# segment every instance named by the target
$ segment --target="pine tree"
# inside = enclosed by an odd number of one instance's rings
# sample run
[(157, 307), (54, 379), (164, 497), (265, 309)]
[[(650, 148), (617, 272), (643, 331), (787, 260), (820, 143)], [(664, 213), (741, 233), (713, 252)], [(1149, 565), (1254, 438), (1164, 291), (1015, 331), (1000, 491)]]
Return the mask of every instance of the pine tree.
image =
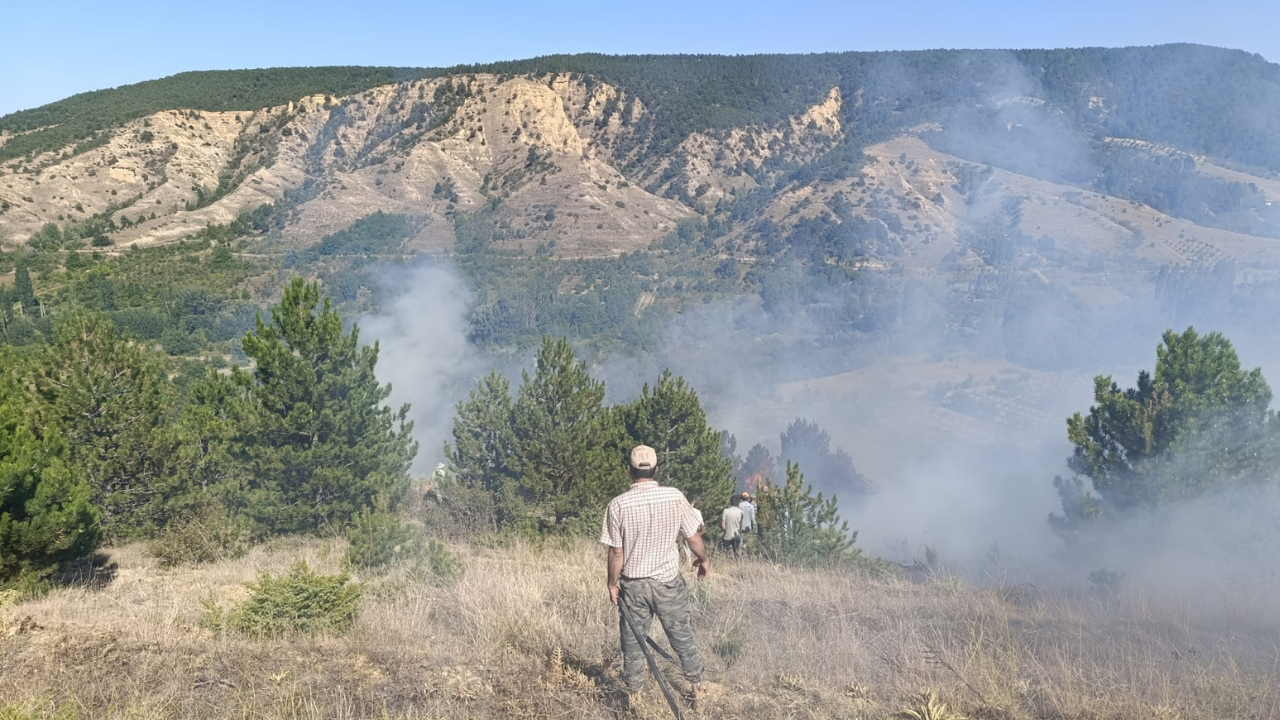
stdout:
[(621, 459), (609, 448), (616, 447), (616, 432), (603, 408), (604, 384), (589, 375), (585, 363), (577, 361), (567, 339), (545, 338), (536, 358), (534, 376), (525, 372), (513, 412), (516, 446), (513, 464), (517, 471), (519, 492), (532, 500), (538, 508), (540, 522), (561, 526), (567, 521), (579, 528), (591, 528), (611, 495), (626, 485), (625, 469)]
[(452, 475), (463, 485), (484, 490), (492, 497), (497, 521), (500, 526), (508, 527), (517, 523), (527, 515), (527, 497), (522, 497), (517, 486), (513, 405), (507, 378), (495, 371), (482, 379), (466, 400), (458, 403), (453, 430), (454, 443), (445, 445), (445, 453)]
[(676, 377), (667, 369), (652, 388), (646, 384), (639, 399), (616, 410), (626, 439), (622, 451), (628, 451), (633, 445), (644, 444), (654, 447), (658, 456), (658, 478), (661, 482), (681, 489), (691, 498), (701, 499), (713, 506), (728, 502), (736, 487), (732, 458), (722, 455), (722, 434), (710, 427), (695, 391), (680, 377)]
[(780, 460), (795, 463), (806, 468), (809, 476), (820, 486), (833, 490), (837, 489), (849, 496), (865, 495), (875, 491), (875, 485), (857, 470), (850, 455), (839, 446), (832, 452), (830, 435), (816, 423), (802, 418), (796, 418), (780, 436)]
[(40, 426), (30, 409), (33, 402), (19, 373), (19, 363), (10, 351), (0, 348), (0, 585), (25, 576), (41, 576), (68, 562), (87, 556), (96, 548), (99, 536), (88, 486), (72, 472), (67, 460), (67, 445), (55, 426)]
[(36, 302), (33, 289), (33, 285), (29, 270), (24, 263), (19, 263), (15, 269), (14, 291), (18, 302), (25, 311), (36, 306)]
[(757, 494), (761, 547), (763, 554), (773, 562), (804, 566), (851, 563), (864, 561), (861, 550), (854, 547), (858, 533), (849, 531), (847, 523), (839, 518), (836, 497), (824, 498), (823, 493), (812, 496), (812, 487), (806, 483), (798, 465), (787, 462), (785, 470), (787, 479), (781, 487), (769, 484), (764, 485)]
[(756, 488), (769, 482), (774, 475), (776, 466), (773, 457), (767, 448), (760, 443), (756, 443), (748, 452), (743, 461), (739, 474), (739, 482), (743, 487)]
[[(180, 462), (188, 493), (197, 496), (208, 492), (221, 496), (234, 495), (240, 491), (240, 480), (243, 473), (232, 452), (238, 426), (249, 421), (246, 415), (249, 407), (246, 392), (234, 379), (215, 371), (210, 371), (205, 377), (192, 384), (187, 402), (183, 406), (178, 425), (181, 436)], [(186, 501), (203, 502), (216, 498), (188, 497)], [(229, 497), (221, 497), (225, 501), (234, 499)]]
[[(1068, 462), (1076, 477), (1054, 479), (1063, 503), (1064, 515), (1050, 518), (1058, 531), (1073, 532), (1096, 518), (1121, 515), (1135, 509), (1156, 509), (1172, 501), (1196, 497), (1228, 485), (1264, 482), (1275, 477), (1278, 469), (1276, 434), (1280, 426), (1268, 407), (1273, 396), (1259, 369), (1244, 371), (1230, 342), (1217, 332), (1200, 337), (1192, 327), (1181, 334), (1167, 331), (1159, 345), (1154, 375), (1141, 371), (1135, 388), (1123, 390), (1108, 376), (1095, 377), (1094, 405), (1086, 416), (1078, 413), (1068, 419), (1068, 438), (1076, 448)], [(1086, 489), (1086, 480), (1097, 495)]]
[(733, 475), (735, 482), (739, 482), (742, 475), (743, 467), (743, 457), (737, 454), (737, 448), (738, 442), (735, 435), (727, 430), (720, 431), (720, 453), (722, 457), (730, 461)]
[(284, 291), (280, 304), (272, 309), (269, 323), (258, 317), (254, 329), (243, 337), (244, 352), (255, 363), (252, 372), (236, 369), (232, 377), (243, 391), (248, 407), (230, 446), (244, 473), (245, 491), (241, 496), (242, 508), (263, 532), (305, 532), (344, 524), (381, 494), (398, 500), (408, 488), (408, 470), (418, 446), (411, 438), (412, 423), (407, 420), (408, 405), (394, 412), (384, 404), (391, 386), (379, 384), (375, 374), (379, 345), (360, 347), (357, 327), (344, 334), (341, 319), (326, 297), (321, 305), (319, 285), (296, 277)]
[(164, 504), (176, 491), (173, 461), (179, 440), (167, 417), (175, 397), (172, 385), (151, 351), (122, 337), (109, 318), (99, 312), (79, 311), (59, 316), (55, 325), (53, 343), (43, 351), (36, 386), (44, 411), (67, 439), (71, 470), (87, 482), (106, 535), (120, 537), (147, 534), (163, 523)]

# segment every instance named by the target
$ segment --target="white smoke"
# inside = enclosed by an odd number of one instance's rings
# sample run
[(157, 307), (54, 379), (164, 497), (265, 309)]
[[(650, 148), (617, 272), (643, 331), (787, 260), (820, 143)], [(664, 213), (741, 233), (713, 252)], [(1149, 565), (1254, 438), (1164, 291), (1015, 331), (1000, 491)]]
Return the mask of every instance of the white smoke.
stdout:
[[(653, 345), (599, 360), (592, 371), (607, 382), (610, 403), (629, 401), (665, 367), (686, 378), (699, 394), (713, 425), (735, 433), (740, 455), (760, 441), (777, 454), (779, 433), (797, 416), (819, 422), (881, 491), (857, 505), (842, 495), (841, 510), (870, 552), (907, 561), (927, 545), (954, 567), (981, 567), (993, 550), (1034, 571), (1029, 574), (1081, 581), (1101, 564), (1153, 585), (1225, 587), (1216, 572), (1230, 566), (1238, 579), (1259, 559), (1270, 565), (1254, 568), (1263, 579), (1279, 576), (1274, 553), (1228, 554), (1245, 543), (1276, 548), (1276, 492), (1247, 514), (1207, 509), (1208, 501), (1176, 509), (1157, 534), (1114, 536), (1115, 547), (1087, 568), (1061, 562), (1062, 541), (1050, 530), (1048, 515), (1061, 509), (1051, 479), (1067, 472), (1066, 416), (1091, 405), (1093, 374), (1111, 375), (1122, 385), (1131, 385), (1140, 368), (1152, 368), (1161, 331), (1194, 323), (1201, 332), (1221, 330), (1236, 344), (1245, 367), (1269, 363), (1275, 356), (1274, 311), (1264, 308), (1248, 319), (1229, 305), (1191, 293), (1187, 303), (1202, 310), (1193, 318), (1170, 314), (1153, 296), (1154, 266), (1136, 261), (1106, 276), (1111, 293), (1074, 293), (1069, 279), (1019, 306), (1015, 329), (997, 312), (966, 326), (955, 316), (958, 297), (949, 295), (947, 269), (939, 265), (933, 288), (900, 294), (897, 326), (858, 339), (829, 342), (828, 330), (803, 317), (771, 317), (751, 298), (701, 306), (667, 322)], [(416, 470), (429, 470), (439, 460), (456, 405), (483, 371), (502, 362), (472, 347), (466, 338), (470, 299), (465, 283), (446, 263), (393, 273), (387, 284), (400, 292), (375, 316), (362, 319), (368, 338), (382, 341), (379, 377), (394, 384), (393, 402), (410, 402), (421, 447)], [(1070, 167), (1086, 160), (1080, 139), (1051, 124), (1035, 135), (1034, 164)], [(1038, 84), (1010, 60), (1007, 86), (988, 89), (993, 99), (1034, 95)], [(1068, 228), (1054, 228), (1062, 249), (1056, 262), (1083, 273), (1084, 258)], [(979, 127), (966, 136), (964, 118), (957, 115), (951, 142), (972, 150), (993, 142)], [(1229, 543), (1219, 526), (1227, 520), (1240, 524)], [(999, 209), (1005, 190), (993, 186), (990, 203)], [(1106, 262), (1127, 263), (1119, 248), (1111, 248)], [(810, 475), (819, 490), (842, 493)]]
[(392, 299), (384, 304), (378, 313), (360, 318), (364, 342), (379, 342), (380, 352), (377, 373), (381, 381), (391, 383), (392, 391), (389, 402), (393, 408), (410, 403), (409, 417), (414, 421), (414, 435), (421, 445), (413, 467), (415, 473), (429, 473), (442, 458), (441, 448), (449, 436), (456, 402), (465, 396), (482, 364), (480, 354), (468, 340), (468, 319), (471, 308), (471, 294), (462, 278), (449, 265), (437, 263), (406, 269), (390, 269), (384, 281)]

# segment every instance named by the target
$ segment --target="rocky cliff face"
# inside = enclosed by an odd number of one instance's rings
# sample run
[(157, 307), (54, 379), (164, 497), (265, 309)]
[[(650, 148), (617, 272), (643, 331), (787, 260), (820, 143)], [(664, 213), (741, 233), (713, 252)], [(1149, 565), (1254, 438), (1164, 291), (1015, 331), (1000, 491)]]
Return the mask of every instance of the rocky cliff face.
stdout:
[(498, 208), (507, 246), (525, 248), (554, 242), (557, 253), (576, 257), (609, 256), (650, 245), (694, 212), (680, 202), (653, 194), (616, 169), (637, 120), (646, 112), (642, 103), (611, 86), (557, 76), (535, 79), (475, 75), (386, 86), (344, 99), (318, 96), (256, 112), (220, 113), (179, 110), (161, 112), (114, 129), (104, 145), (80, 154), (49, 153), (27, 164), (27, 171), (0, 174), (0, 239), (20, 243), (47, 222), (67, 223), (105, 213), (120, 229), (111, 236), (117, 245), (146, 245), (176, 240), (209, 223), (228, 223), (240, 213), (289, 196), (297, 202), (286, 237), (305, 244), (377, 210), (420, 216), (425, 221), (417, 245), (429, 249), (447, 249), (453, 242), (453, 216), (491, 204)]

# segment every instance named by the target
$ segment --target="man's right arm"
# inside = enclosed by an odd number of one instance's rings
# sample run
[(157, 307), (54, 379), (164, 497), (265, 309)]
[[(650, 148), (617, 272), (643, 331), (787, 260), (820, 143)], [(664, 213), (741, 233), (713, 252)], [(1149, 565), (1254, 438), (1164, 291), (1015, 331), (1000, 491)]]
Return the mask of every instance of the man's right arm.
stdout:
[(607, 567), (607, 586), (611, 601), (614, 605), (618, 605), (618, 600), (621, 572), (624, 565), (625, 557), (624, 552), (622, 547), (614, 547), (610, 546), (608, 550)]

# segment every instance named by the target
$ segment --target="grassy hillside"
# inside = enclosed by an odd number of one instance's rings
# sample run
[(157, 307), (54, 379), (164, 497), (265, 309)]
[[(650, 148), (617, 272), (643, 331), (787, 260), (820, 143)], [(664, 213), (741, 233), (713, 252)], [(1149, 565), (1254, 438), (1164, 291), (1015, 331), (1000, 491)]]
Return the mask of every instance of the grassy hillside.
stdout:
[[(202, 621), (209, 607), (237, 602), (260, 571), (281, 572), (298, 558), (325, 572), (337, 571), (343, 542), (283, 540), (240, 559), (165, 572), (136, 545), (112, 550), (108, 564), (88, 586), (56, 590), (45, 598), (0, 610), (7, 638), (0, 643), (0, 665), (25, 682), (0, 684), (0, 716), (8, 718), (613, 718), (619, 713), (617, 619), (604, 591), (602, 551), (586, 540), (542, 547), (453, 545), (467, 567), (464, 579), (442, 588), (398, 569), (386, 576), (364, 578), (367, 599), (350, 633), (257, 640), (233, 632), (217, 636)], [(1002, 580), (982, 589), (943, 574), (924, 571), (915, 581), (785, 569), (751, 559), (735, 562), (716, 557), (711, 579), (695, 588), (695, 626), (711, 692), (704, 717), (797, 718), (887, 718), (904, 709), (919, 709), (916, 693), (929, 688), (959, 717), (1019, 720), (1026, 718), (1277, 718), (1280, 682), (1268, 653), (1277, 639), (1274, 630), (1246, 620), (1243, 607), (1231, 612), (1187, 608), (1136, 593), (1113, 597)], [(650, 681), (638, 718), (671, 717)], [(660, 659), (663, 672), (682, 688), (680, 673)], [(1003, 578), (1010, 568), (991, 567), (991, 577)]]

